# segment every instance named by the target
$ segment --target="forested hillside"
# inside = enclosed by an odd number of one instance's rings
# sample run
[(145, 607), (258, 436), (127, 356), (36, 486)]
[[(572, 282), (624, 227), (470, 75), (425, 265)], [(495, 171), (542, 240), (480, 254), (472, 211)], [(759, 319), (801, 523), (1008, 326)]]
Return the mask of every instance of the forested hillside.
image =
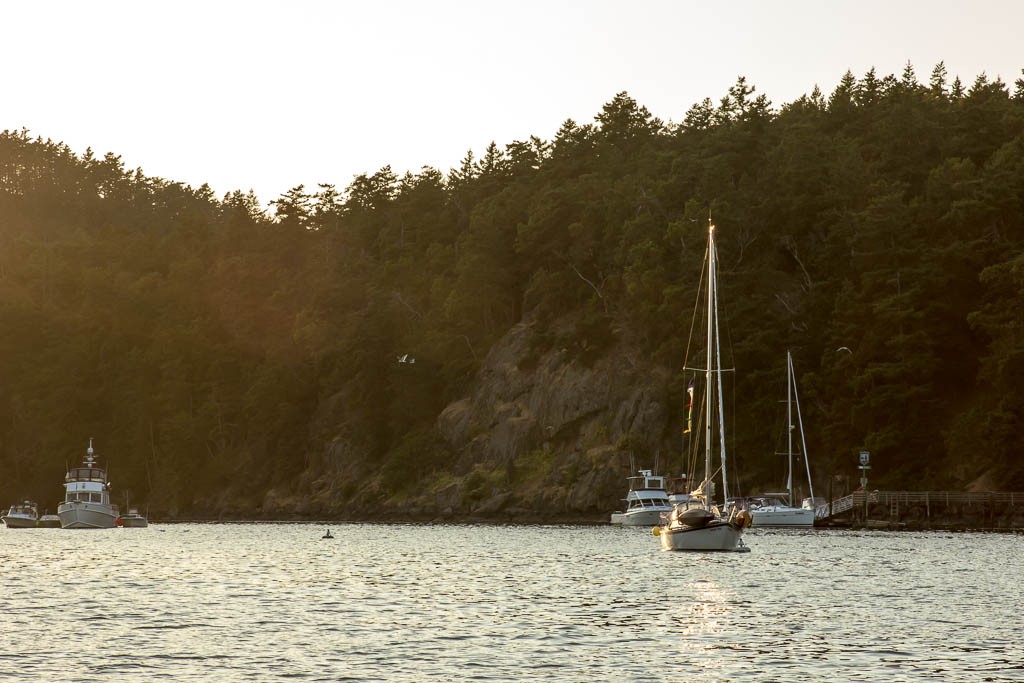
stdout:
[[(667, 124), (620, 92), (588, 123), (565, 122), (552, 141), (538, 138), (492, 146), (455, 169), (397, 176), (388, 168), (356, 177), (348, 187), (293, 188), (264, 211), (251, 193), (214, 194), (125, 168), (118, 156), (75, 155), (67, 146), (15, 130), (0, 134), (0, 504), (27, 496), (55, 511), (66, 463), (80, 459), (91, 436), (110, 471), (116, 500), (148, 505), (153, 517), (353, 514), (379, 504), (400, 511), (412, 500), (426, 514), (469, 512), (482, 502), (561, 513), (614, 508), (623, 492), (623, 457), (659, 455), (664, 470), (679, 457), (686, 393), (682, 365), (700, 272), (709, 210), (718, 226), (723, 304), (734, 376), (736, 477), (742, 489), (779, 488), (778, 401), (785, 398), (785, 351), (794, 353), (815, 478), (821, 487), (836, 474), (854, 474), (858, 449), (872, 451), (872, 487), (1024, 489), (1024, 405), (1016, 391), (1024, 382), (1024, 80), (950, 79), (940, 63), (923, 85), (909, 66), (901, 76), (846, 75), (835, 90), (775, 106), (741, 78), (716, 105), (708, 98)], [(524, 431), (502, 448), (496, 404), (512, 404), (526, 389), (495, 389), (499, 369), (537, 378), (579, 376), (578, 389), (533, 399), (567, 417), (557, 429), (520, 405), (515, 418)], [(661, 416), (648, 422), (616, 418), (618, 394), (585, 410), (587, 428), (570, 412), (624, 364), (635, 370), (619, 381)], [(566, 478), (595, 482), (569, 504), (550, 492), (572, 489)], [(531, 385), (531, 397), (544, 396), (546, 381)]]

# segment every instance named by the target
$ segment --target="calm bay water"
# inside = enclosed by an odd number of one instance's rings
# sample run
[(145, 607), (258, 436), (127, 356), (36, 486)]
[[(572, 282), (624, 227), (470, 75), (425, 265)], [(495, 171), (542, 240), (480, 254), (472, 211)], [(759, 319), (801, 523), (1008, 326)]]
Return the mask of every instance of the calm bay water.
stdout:
[(1021, 627), (1024, 536), (1007, 534), (749, 530), (745, 539), (753, 552), (742, 554), (663, 553), (649, 530), (605, 527), (331, 524), (334, 540), (321, 540), (327, 524), (155, 524), (148, 528), (87, 531), (0, 529), (4, 582), (0, 598), (0, 680), (77, 682), (155, 680), (254, 681), (1024, 681), (1024, 631)]

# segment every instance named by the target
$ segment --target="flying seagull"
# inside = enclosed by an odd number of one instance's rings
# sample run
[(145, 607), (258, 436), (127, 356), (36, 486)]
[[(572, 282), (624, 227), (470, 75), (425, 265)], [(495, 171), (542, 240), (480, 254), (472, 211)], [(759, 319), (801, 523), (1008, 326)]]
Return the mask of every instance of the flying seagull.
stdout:
[(405, 354), (397, 359), (399, 363), (403, 363), (414, 364), (415, 362), (415, 358), (410, 358), (408, 354)]
[(849, 348), (845, 346), (842, 346), (837, 349), (836, 348), (836, 352), (842, 351), (846, 351), (848, 353), (852, 353), (852, 352)]

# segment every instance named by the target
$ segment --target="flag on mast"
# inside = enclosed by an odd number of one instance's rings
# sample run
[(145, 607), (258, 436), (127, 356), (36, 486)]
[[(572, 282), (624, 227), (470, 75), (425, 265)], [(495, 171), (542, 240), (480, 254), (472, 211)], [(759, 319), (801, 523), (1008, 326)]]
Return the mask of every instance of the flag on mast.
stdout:
[(692, 414), (695, 380), (691, 379), (688, 385), (687, 392), (689, 396), (687, 426), (683, 433), (686, 434), (691, 432), (692, 428)]

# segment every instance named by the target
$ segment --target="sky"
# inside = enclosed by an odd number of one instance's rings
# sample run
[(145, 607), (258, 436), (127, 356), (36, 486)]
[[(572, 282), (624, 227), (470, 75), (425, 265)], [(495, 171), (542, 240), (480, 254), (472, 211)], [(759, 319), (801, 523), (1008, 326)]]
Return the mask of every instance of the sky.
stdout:
[(717, 103), (741, 74), (777, 107), (819, 87), (828, 96), (848, 69), (859, 78), (874, 66), (879, 76), (901, 73), (909, 60), (923, 83), (940, 60), (968, 86), (982, 72), (1013, 85), (1024, 67), (1024, 2), (1013, 0), (512, 0), (290, 0), (277, 2), (220, 0), (36, 1), (4, 4), (0, 13), (0, 130), (28, 129), (31, 135), (66, 143), (75, 153), (119, 154), (127, 168), (196, 187), (208, 182), (218, 197), (234, 190), (253, 190), (264, 205), (301, 183), (311, 192), (324, 182), (344, 190), (359, 173), (371, 174), (388, 165), (399, 174), (429, 166), (448, 172), (471, 150), (478, 158), (492, 140), (501, 147), (533, 135), (549, 141), (567, 119), (590, 124), (606, 103), (623, 90), (663, 121), (680, 122), (692, 105), (708, 97)]

